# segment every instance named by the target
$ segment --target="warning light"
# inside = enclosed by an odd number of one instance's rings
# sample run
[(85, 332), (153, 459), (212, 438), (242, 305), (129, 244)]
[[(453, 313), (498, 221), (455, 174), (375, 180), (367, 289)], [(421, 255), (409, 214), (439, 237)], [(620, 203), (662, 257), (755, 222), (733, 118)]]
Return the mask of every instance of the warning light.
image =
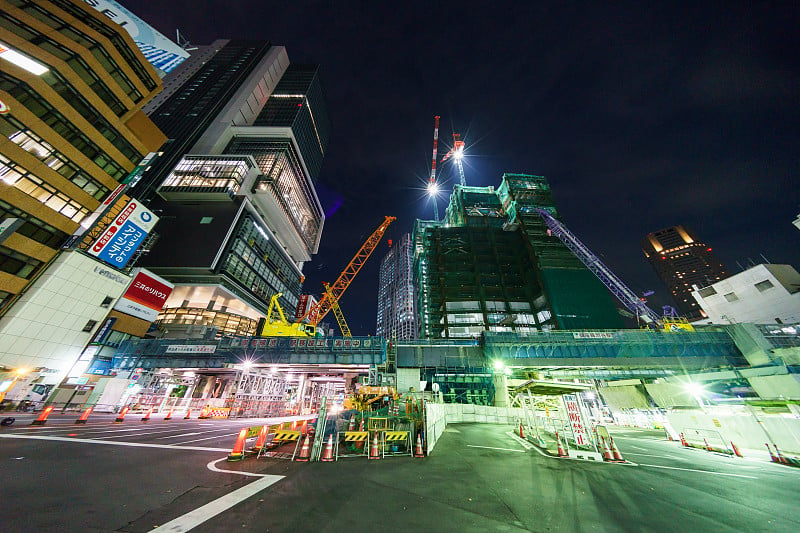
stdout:
[(392, 239), (388, 239), (388, 245), (390, 249), (392, 245)]
[(712, 248), (708, 247), (710, 248), (707, 248), (707, 251), (710, 252), (712, 251)]

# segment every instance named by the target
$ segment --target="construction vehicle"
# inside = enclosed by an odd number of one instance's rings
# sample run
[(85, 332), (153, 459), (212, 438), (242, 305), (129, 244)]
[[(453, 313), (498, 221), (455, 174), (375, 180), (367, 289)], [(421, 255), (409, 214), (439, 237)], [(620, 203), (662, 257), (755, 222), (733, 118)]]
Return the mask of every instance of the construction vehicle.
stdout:
[[(257, 336), (313, 336), (317, 335), (316, 327), (333, 307), (338, 308), (338, 302), (366, 261), (377, 246), (388, 227), (396, 218), (387, 215), (384, 221), (378, 227), (367, 239), (334, 283), (325, 287), (325, 291), (321, 299), (311, 307), (300, 319), (292, 323), (288, 322), (278, 300), (282, 293), (275, 294), (271, 298), (266, 318), (260, 320), (257, 329)], [(340, 325), (345, 336), (349, 336), (349, 330), (340, 311), (334, 312)]]
[(388, 401), (396, 401), (399, 397), (396, 391), (393, 387), (379, 386), (360, 386), (353, 395), (349, 395), (344, 399), (343, 408), (347, 410), (352, 409), (363, 411), (378, 410), (386, 406), (383, 404)]

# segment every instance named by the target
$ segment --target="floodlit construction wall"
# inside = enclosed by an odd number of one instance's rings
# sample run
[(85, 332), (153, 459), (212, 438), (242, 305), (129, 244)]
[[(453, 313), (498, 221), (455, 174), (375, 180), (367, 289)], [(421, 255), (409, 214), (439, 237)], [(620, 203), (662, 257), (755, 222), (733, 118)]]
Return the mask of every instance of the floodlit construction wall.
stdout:
[(676, 406), (695, 406), (699, 405), (696, 399), (683, 385), (667, 383), (659, 383), (657, 384), (649, 384), (645, 385), (647, 392), (655, 402), (657, 406), (666, 408)]
[[(690, 410), (672, 411), (667, 414), (667, 420), (677, 433), (684, 433), (690, 444), (703, 445), (702, 439), (706, 438), (712, 447), (724, 446), (729, 448), (732, 441), (739, 448), (751, 449), (766, 453), (765, 443), (773, 443), (784, 453), (800, 456), (800, 419), (792, 417), (759, 413), (754, 416), (748, 408), (744, 407), (738, 412), (731, 410), (727, 412), (716, 409), (706, 412), (699, 410)], [(742, 453), (747, 456), (747, 450)]]
[(516, 425), (523, 415), (521, 408), (512, 408), (485, 406), (468, 404), (450, 404), (426, 403), (426, 426), (427, 452), (429, 453), (433, 450), (437, 440), (443, 433), (447, 424), (455, 423), (470, 422)]
[(749, 377), (748, 380), (753, 388), (758, 394), (760, 398), (765, 398), (772, 399), (776, 398), (785, 399), (800, 399), (800, 376), (796, 374), (785, 374), (783, 375)]
[(634, 385), (626, 385), (624, 386), (618, 386), (601, 388), (598, 391), (608, 405), (612, 410), (633, 409), (631, 408), (646, 409), (650, 409), (651, 407), (645, 395)]

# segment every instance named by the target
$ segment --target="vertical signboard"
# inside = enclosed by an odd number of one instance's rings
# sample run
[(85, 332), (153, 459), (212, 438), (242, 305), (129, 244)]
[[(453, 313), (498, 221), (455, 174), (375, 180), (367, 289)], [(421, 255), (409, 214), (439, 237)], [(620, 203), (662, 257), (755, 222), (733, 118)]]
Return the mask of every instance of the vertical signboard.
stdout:
[(174, 285), (144, 269), (139, 269), (126, 291), (115, 305), (114, 309), (132, 316), (152, 322), (156, 319), (173, 289)]
[(577, 444), (589, 446), (591, 443), (587, 435), (585, 423), (583, 419), (576, 395), (570, 394), (566, 394), (561, 397), (566, 408), (567, 416)]
[(158, 221), (158, 217), (146, 208), (136, 199), (131, 199), (117, 217), (104, 231), (91, 247), (88, 252), (92, 255), (118, 268), (124, 267)]

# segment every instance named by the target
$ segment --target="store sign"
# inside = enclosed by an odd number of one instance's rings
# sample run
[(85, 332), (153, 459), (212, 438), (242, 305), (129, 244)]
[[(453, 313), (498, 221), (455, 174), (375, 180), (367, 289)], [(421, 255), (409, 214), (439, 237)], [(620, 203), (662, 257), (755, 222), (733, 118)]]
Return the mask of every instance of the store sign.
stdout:
[(144, 269), (139, 269), (126, 291), (115, 305), (114, 309), (129, 315), (151, 322), (155, 320), (163, 307), (174, 286), (169, 282)]
[(587, 435), (584, 421), (580, 409), (576, 395), (563, 395), (562, 397), (565, 405), (568, 418), (575, 438), (578, 445), (591, 445)]
[(166, 353), (214, 353), (216, 350), (216, 345), (171, 345), (166, 347)]
[(608, 332), (593, 332), (573, 332), (573, 338), (578, 339), (613, 339), (615, 334)]
[(11, 111), (9, 107), (6, 103), (1, 100), (0, 101), (0, 114), (5, 114)]
[(103, 232), (89, 250), (90, 254), (118, 268), (124, 267), (158, 221), (158, 217), (146, 208), (138, 201), (134, 199), (129, 201), (117, 217)]

